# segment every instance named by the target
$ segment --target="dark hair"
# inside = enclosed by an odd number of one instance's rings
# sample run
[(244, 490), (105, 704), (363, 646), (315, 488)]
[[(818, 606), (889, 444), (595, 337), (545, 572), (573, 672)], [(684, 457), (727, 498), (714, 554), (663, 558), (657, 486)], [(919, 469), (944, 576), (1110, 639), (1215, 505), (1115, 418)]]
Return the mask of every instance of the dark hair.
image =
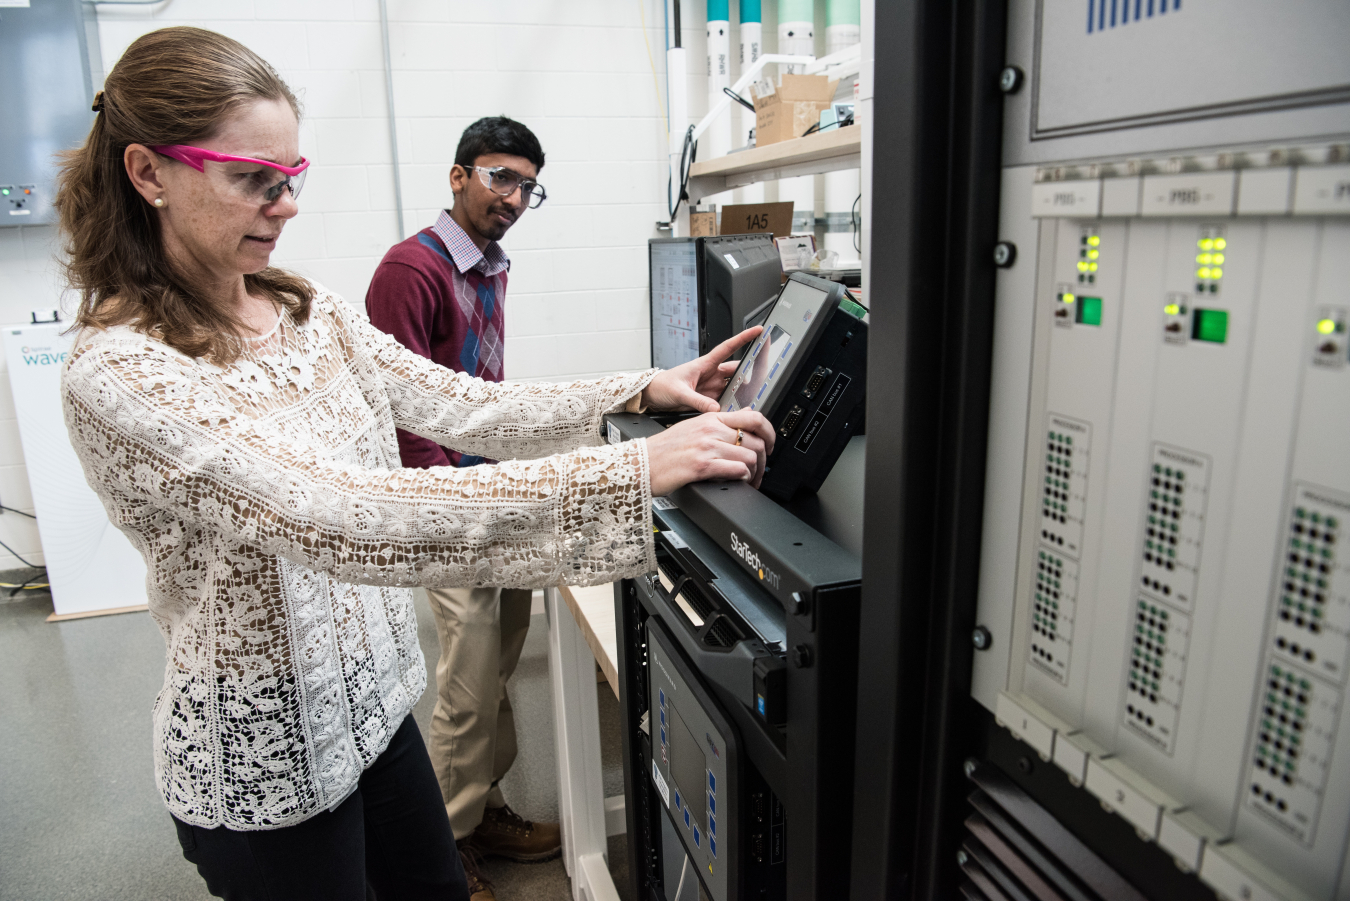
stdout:
[[(127, 324), (192, 357), (207, 357), (226, 365), (238, 357), (243, 329), (234, 311), (217, 308), (198, 296), (192, 284), (173, 265), (163, 249), (158, 215), (133, 186), (125, 170), (124, 153), (129, 144), (157, 145), (194, 144), (214, 133), (241, 105), (260, 100), (286, 101), (299, 119), (300, 107), (294, 95), (268, 63), (237, 41), (207, 30), (173, 26), (146, 34), (130, 45), (107, 76), (88, 138), (81, 147), (63, 154), (55, 202), (66, 243), (65, 271), (69, 285), (81, 295), (75, 323), (100, 329)], [(244, 276), (247, 289), (284, 305), (297, 323), (307, 321), (315, 291), (308, 281), (284, 270), (272, 267)]]
[(481, 118), (472, 124), (463, 132), (455, 154), (454, 164), (468, 168), (482, 155), (498, 153), (519, 156), (529, 161), (540, 171), (545, 165), (545, 155), (537, 138), (531, 130), (523, 124), (504, 116)]

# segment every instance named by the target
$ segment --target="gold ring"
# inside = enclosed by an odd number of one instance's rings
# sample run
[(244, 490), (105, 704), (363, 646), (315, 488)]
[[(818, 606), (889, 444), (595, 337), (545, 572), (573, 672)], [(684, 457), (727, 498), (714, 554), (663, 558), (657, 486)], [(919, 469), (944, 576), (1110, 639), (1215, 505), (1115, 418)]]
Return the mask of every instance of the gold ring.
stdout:
[(743, 429), (737, 429), (737, 433), (736, 437), (735, 446), (741, 446), (743, 438)]

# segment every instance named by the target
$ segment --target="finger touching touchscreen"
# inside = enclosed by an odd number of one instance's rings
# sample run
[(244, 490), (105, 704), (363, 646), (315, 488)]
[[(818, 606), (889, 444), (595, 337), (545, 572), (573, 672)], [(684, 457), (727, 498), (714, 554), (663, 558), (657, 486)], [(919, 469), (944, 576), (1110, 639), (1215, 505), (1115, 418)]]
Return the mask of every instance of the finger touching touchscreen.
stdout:
[(787, 369), (787, 364), (796, 346), (792, 336), (779, 325), (773, 324), (757, 339), (723, 396), (723, 411), (728, 412), (745, 409), (760, 410), (775, 382)]

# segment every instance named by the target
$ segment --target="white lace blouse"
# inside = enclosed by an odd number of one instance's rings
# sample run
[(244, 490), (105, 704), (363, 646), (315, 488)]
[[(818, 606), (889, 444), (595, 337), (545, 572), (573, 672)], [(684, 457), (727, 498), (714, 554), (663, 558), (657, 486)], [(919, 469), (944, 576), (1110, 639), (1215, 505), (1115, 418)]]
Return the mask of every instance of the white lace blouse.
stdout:
[[(187, 824), (252, 831), (292, 825), (345, 800), (423, 692), (427, 676), (417, 639), (410, 585), (540, 587), (605, 582), (654, 569), (649, 468), (644, 441), (601, 445), (601, 418), (646, 387), (654, 372), (563, 384), (492, 384), (439, 367), (374, 329), (337, 297), (320, 290), (308, 322), (298, 326), (285, 314), (274, 332), (227, 369), (194, 359), (127, 328), (86, 332), (78, 339), (62, 381), (66, 424), (86, 475), (115, 523), (147, 560), (149, 605), (167, 643), (166, 681), (153, 710), (155, 769), (168, 809)], [(396, 425), (459, 451), (505, 461), (496, 467), (400, 469)]]

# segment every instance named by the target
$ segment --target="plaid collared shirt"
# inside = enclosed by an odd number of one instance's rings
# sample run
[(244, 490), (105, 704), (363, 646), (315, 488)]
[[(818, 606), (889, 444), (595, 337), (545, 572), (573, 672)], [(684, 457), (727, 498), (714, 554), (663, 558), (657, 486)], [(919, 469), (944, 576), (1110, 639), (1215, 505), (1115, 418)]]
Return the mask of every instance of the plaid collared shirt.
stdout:
[(433, 227), (433, 231), (442, 241), (449, 252), (456, 268), (463, 274), (475, 268), (488, 277), (510, 269), (510, 260), (499, 244), (494, 241), (489, 241), (484, 250), (480, 250), (452, 217), (449, 210), (443, 210)]
[[(432, 227), (426, 228), (390, 249), (375, 272), (365, 301), (372, 323), (411, 350), (440, 364), (492, 382), (504, 379), (504, 305), (510, 262), (499, 244), (490, 241), (482, 252), (445, 210)], [(472, 465), (482, 460), (440, 447), (430, 440), (399, 430), (398, 437), (404, 466)]]

